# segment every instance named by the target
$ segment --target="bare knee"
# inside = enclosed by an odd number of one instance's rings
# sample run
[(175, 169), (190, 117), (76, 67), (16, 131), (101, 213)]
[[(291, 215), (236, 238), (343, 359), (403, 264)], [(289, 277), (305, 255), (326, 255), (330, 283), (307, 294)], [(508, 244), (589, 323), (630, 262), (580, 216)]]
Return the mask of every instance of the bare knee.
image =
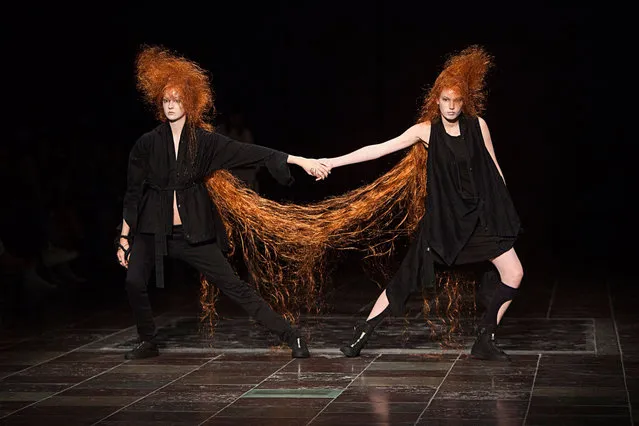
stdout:
[(517, 265), (507, 269), (502, 275), (502, 282), (512, 287), (518, 288), (523, 278), (524, 273), (521, 265)]

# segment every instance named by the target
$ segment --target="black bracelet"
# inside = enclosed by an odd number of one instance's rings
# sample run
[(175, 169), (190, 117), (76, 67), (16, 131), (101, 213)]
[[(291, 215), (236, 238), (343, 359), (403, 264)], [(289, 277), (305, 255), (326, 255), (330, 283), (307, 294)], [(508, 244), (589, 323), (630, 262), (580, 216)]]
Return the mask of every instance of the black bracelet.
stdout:
[[(130, 255), (131, 251), (131, 242), (134, 238), (128, 235), (119, 235), (121, 236), (116, 236), (116, 237), (114, 241), (114, 245), (116, 249), (122, 249), (127, 260)], [(126, 239), (129, 243), (129, 248), (125, 248), (120, 242), (121, 237), (122, 238)]]

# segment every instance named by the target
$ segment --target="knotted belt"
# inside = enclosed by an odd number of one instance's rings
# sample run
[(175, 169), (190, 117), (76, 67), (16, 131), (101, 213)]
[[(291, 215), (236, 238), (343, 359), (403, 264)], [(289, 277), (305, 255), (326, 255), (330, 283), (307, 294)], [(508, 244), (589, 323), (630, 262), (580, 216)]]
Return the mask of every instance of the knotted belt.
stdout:
[(150, 182), (145, 182), (148, 187), (158, 192), (160, 196), (160, 223), (156, 230), (154, 239), (155, 247), (155, 259), (156, 281), (156, 287), (160, 288), (164, 288), (164, 256), (168, 255), (167, 246), (167, 235), (172, 234), (172, 211), (167, 211), (170, 201), (169, 195), (176, 191), (182, 191), (198, 184), (194, 182), (182, 185), (173, 185), (162, 187)]

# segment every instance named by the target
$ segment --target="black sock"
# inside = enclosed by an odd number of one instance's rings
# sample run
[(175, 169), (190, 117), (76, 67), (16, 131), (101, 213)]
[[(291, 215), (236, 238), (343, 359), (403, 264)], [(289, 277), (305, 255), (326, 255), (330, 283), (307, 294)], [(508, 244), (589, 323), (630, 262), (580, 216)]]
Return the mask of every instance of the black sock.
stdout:
[(485, 312), (480, 325), (493, 330), (497, 327), (497, 318), (499, 310), (505, 302), (513, 300), (518, 291), (518, 289), (509, 286), (501, 282), (497, 286), (494, 292), (491, 300)]
[(383, 320), (390, 312), (390, 306), (387, 306), (383, 311), (374, 317), (366, 321), (367, 328), (371, 331), (379, 325)]
[(492, 266), (491, 269), (485, 270), (481, 274), (476, 291), (476, 302), (479, 310), (486, 310), (490, 304), (492, 297), (501, 281), (498, 271)]

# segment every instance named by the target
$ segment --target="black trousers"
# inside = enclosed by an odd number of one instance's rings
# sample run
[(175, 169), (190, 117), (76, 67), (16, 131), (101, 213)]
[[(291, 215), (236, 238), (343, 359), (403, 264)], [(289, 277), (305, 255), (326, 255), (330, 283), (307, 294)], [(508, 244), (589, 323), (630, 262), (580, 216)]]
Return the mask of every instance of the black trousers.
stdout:
[[(167, 237), (167, 246), (168, 256), (182, 260), (192, 266), (206, 277), (209, 282), (214, 285), (229, 298), (240, 305), (248, 314), (278, 336), (284, 342), (288, 342), (293, 333), (292, 327), (282, 316), (275, 312), (255, 290), (255, 289), (238, 277), (217, 244), (213, 242), (191, 245), (185, 240), (181, 226), (175, 226), (172, 235)], [(150, 234), (137, 234), (132, 247), (126, 278), (126, 289), (131, 307), (135, 318), (138, 334), (141, 340), (151, 341), (155, 339), (156, 329), (147, 289), (150, 278), (154, 268), (154, 236)]]

